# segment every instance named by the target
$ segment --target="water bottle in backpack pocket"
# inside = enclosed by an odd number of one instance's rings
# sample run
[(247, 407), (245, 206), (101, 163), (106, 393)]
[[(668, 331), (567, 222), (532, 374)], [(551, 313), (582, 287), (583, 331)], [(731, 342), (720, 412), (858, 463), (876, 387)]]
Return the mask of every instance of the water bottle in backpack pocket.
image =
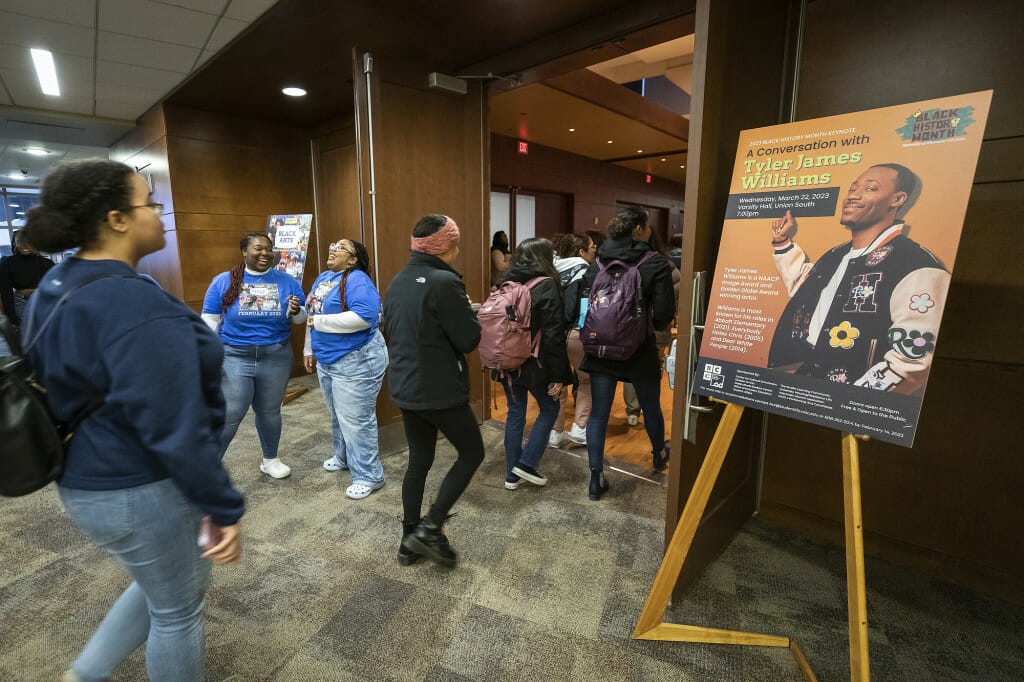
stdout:
[(616, 259), (605, 264), (598, 258), (599, 271), (594, 280), (587, 297), (586, 312), (580, 333), (580, 339), (585, 352), (599, 358), (620, 361), (632, 357), (648, 335), (653, 334), (653, 324), (648, 306), (643, 296), (642, 283), (639, 266), (653, 256), (656, 252), (649, 252), (634, 265)]

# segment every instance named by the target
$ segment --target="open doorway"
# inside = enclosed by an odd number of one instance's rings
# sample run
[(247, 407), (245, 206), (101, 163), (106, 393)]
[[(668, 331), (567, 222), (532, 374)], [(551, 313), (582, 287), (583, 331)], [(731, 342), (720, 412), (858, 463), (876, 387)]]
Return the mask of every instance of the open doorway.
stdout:
[[(693, 35), (677, 35), (612, 59), (502, 92), (492, 92), (489, 102), (491, 138), (491, 234), (503, 229), (513, 246), (532, 236), (552, 238), (561, 233), (605, 232), (610, 219), (627, 207), (641, 207), (666, 256), (670, 236), (681, 234), (693, 49)], [(659, 478), (652, 468), (651, 447), (637, 403), (625, 401), (631, 390), (619, 384), (609, 421), (605, 454), (613, 463), (626, 464), (638, 474)], [(662, 373), (661, 402), (668, 440), (676, 420), (672, 416), (673, 396), (666, 373)], [(507, 414), (503, 390), (492, 388), (491, 417), (503, 422)], [(570, 390), (562, 425), (567, 435), (573, 427), (576, 397)], [(555, 435), (551, 441), (585, 456), (585, 448)], [(674, 324), (659, 345), (663, 357), (675, 335)], [(538, 409), (531, 399), (527, 411), (527, 427), (535, 421)]]

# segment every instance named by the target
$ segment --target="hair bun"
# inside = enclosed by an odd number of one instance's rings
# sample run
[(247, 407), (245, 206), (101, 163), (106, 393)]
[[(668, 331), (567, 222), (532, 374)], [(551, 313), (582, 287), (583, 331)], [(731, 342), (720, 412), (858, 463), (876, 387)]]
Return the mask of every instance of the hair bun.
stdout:
[(64, 212), (44, 205), (39, 205), (29, 210), (26, 217), (25, 235), (29, 242), (39, 250), (48, 253), (55, 253), (83, 246), (82, 240), (83, 236), (72, 218)]

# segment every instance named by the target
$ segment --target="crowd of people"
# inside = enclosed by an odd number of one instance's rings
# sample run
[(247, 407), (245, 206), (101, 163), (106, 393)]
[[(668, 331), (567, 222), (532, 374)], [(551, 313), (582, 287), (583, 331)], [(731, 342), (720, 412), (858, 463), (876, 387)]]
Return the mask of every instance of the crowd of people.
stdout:
[[(409, 263), (391, 280), (383, 302), (373, 281), (366, 247), (346, 238), (329, 246), (326, 263), (307, 295), (294, 278), (274, 268), (272, 243), (265, 232), (242, 237), (239, 264), (212, 279), (200, 315), (135, 271), (139, 259), (166, 246), (161, 211), (144, 179), (129, 167), (109, 160), (63, 164), (44, 181), (40, 205), (29, 212), (25, 238), (44, 252), (79, 251), (42, 276), (27, 308), (19, 311), (27, 328), (57, 309), (57, 315), (32, 344), (29, 356), (55, 418), (70, 422), (97, 396), (104, 400), (77, 428), (57, 490), (74, 525), (121, 563), (133, 580), (64, 677), (68, 680), (105, 680), (120, 661), (145, 641), (147, 671), (153, 680), (200, 680), (203, 672), (203, 610), (211, 563), (236, 563), (242, 552), (240, 524), (246, 505), (221, 461), (244, 416), (252, 406), (262, 454), (259, 470), (273, 478), (289, 477), (292, 469), (278, 457), (282, 402), (292, 365), (291, 326), (305, 328), (303, 367), (317, 375), (332, 427), (332, 451), (322, 468), (351, 473), (347, 497), (362, 500), (386, 484), (377, 444), (376, 401), (386, 373), (391, 400), (400, 408), (408, 444), (408, 463), (402, 484), (403, 525), (397, 560), (406, 566), (425, 558), (451, 568), (458, 560), (442, 528), (484, 458), (484, 444), (470, 401), (470, 370), (466, 358), (486, 336), (456, 265), (461, 233), (453, 218), (436, 213), (422, 217), (411, 230)], [(669, 458), (660, 400), (661, 359), (656, 333), (669, 327), (675, 314), (672, 264), (657, 248), (643, 210), (627, 209), (612, 219), (607, 232), (527, 239), (510, 252), (507, 239), (495, 238), (493, 291), (515, 284), (530, 288), (529, 329), (536, 351), (513, 371), (494, 370), (507, 399), (505, 488), (548, 483), (539, 466), (546, 446), (568, 440), (587, 447), (592, 501), (610, 489), (604, 474), (605, 433), (618, 381), (633, 385), (651, 444), (653, 469), (662, 469)], [(637, 273), (636, 295), (644, 326), (634, 351), (620, 358), (595, 349), (587, 319), (592, 287), (601, 287), (609, 264)], [(457, 452), (428, 509), (423, 510), (427, 475), (433, 465), (439, 432)], [(568, 388), (576, 383), (576, 404), (570, 431), (564, 429)], [(541, 408), (524, 445), (527, 403), (531, 396)], [(278, 305), (248, 306), (254, 295)]]

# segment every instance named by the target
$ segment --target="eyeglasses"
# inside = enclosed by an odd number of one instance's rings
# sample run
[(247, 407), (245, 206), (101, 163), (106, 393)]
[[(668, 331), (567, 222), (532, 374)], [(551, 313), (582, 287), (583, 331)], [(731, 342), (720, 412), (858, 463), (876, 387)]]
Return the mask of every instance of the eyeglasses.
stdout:
[(343, 242), (339, 241), (329, 245), (329, 251), (343, 251), (351, 255), (355, 255), (353, 250), (346, 247)]
[(133, 209), (138, 208), (151, 208), (155, 214), (159, 216), (162, 215), (164, 204), (157, 202), (153, 202), (140, 205), (132, 205), (127, 208)]

